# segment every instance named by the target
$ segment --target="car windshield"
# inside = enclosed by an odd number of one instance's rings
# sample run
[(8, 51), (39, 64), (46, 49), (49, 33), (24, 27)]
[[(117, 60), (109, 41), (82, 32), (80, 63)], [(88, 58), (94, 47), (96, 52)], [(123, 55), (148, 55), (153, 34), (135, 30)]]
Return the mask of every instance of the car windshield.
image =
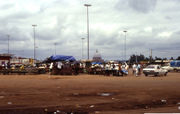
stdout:
[(155, 66), (151, 65), (150, 65), (145, 68), (155, 68)]

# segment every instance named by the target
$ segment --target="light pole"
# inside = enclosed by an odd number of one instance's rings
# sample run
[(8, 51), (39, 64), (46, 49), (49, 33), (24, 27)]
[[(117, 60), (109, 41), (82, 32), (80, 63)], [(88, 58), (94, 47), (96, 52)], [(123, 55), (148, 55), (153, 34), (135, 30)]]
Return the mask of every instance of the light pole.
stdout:
[(55, 56), (56, 54), (56, 47), (57, 43), (54, 43), (55, 49)]
[(31, 25), (33, 26), (34, 36), (34, 62), (36, 58), (36, 52), (35, 47), (36, 49), (35, 38), (35, 27), (38, 25), (33, 24), (35, 25)]
[(8, 55), (9, 53), (9, 43), (10, 35), (6, 35), (8, 36)]
[(124, 50), (125, 56), (124, 54), (125, 58), (125, 62), (126, 60), (126, 35), (127, 31), (123, 31), (125, 34), (125, 39)]
[(83, 51), (85, 51), (83, 49), (84, 45), (83, 47), (84, 41), (85, 38), (81, 38), (82, 40), (82, 59), (84, 59), (84, 55)]
[(90, 8), (91, 4), (84, 4), (85, 7), (87, 7), (87, 45), (88, 43), (87, 48), (87, 52), (88, 58), (89, 60), (89, 21), (88, 8), (89, 6)]

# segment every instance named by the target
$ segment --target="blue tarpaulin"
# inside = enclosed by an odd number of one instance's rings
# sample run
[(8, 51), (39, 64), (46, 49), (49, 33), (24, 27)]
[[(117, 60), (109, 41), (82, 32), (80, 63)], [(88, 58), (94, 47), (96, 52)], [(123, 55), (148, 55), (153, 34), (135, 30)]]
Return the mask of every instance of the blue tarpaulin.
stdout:
[(173, 60), (175, 61), (171, 61), (170, 64), (171, 67), (180, 67), (180, 60)]
[(99, 65), (103, 63), (101, 62), (92, 62), (92, 65), (98, 64)]
[(50, 57), (50, 60), (55, 61), (76, 61), (76, 59), (72, 56), (58, 55), (54, 55)]

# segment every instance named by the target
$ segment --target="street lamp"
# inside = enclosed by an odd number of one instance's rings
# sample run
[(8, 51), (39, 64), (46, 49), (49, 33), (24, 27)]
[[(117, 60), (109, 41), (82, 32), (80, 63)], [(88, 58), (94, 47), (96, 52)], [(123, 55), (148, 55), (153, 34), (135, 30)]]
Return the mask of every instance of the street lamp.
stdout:
[(36, 54), (35, 47), (36, 49), (35, 45), (36, 47), (35, 40), (35, 27), (38, 25), (33, 24), (35, 25), (31, 25), (33, 26), (34, 36), (34, 61), (36, 58)]
[(87, 52), (88, 58), (89, 60), (89, 21), (88, 8), (89, 6), (90, 8), (91, 4), (84, 4), (85, 7), (87, 7), (87, 45), (88, 43), (87, 48)]
[(126, 60), (126, 35), (127, 31), (123, 31), (125, 34), (125, 41), (124, 50), (125, 56), (124, 54), (125, 58), (125, 62)]
[(56, 47), (57, 43), (54, 43), (55, 49), (55, 56), (56, 54)]
[(6, 35), (8, 36), (8, 55), (9, 53), (9, 45), (10, 35)]
[(83, 42), (85, 38), (81, 38), (82, 40), (82, 59), (84, 59), (83, 46), (84, 42)]

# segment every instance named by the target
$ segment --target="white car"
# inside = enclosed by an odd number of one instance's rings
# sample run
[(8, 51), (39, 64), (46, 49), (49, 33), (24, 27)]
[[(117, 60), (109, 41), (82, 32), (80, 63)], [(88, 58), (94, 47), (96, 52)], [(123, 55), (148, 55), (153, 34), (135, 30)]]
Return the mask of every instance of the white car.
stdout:
[(144, 76), (153, 75), (155, 76), (162, 75), (166, 76), (168, 72), (168, 70), (164, 69), (162, 69), (160, 65), (148, 65), (147, 67), (143, 69), (143, 73), (146, 75)]
[(174, 70), (174, 68), (168, 65), (167, 66), (163, 66), (162, 69), (164, 69), (168, 71), (169, 72)]

